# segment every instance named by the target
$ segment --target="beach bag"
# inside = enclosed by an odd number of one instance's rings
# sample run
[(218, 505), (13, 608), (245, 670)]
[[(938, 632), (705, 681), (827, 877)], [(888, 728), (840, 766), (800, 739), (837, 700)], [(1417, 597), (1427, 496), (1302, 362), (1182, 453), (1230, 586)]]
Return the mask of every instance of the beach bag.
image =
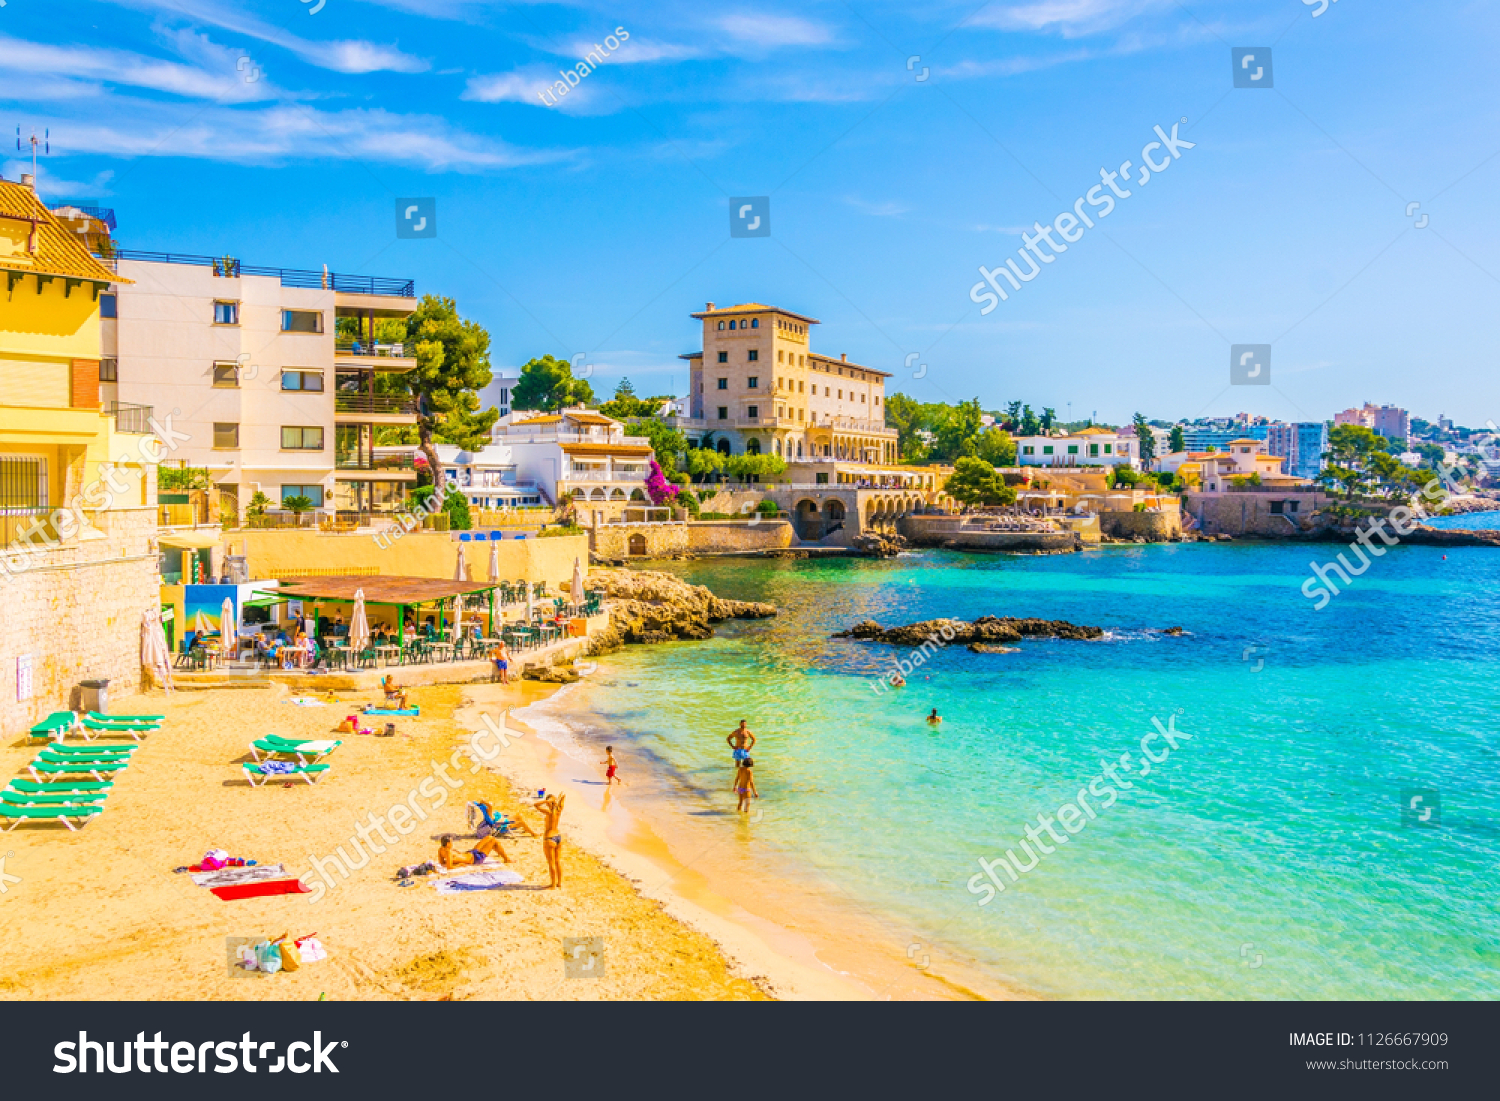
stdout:
[(294, 943), (299, 953), (300, 962), (308, 963), (321, 961), (327, 959), (327, 951), (314, 934), (300, 939)]
[(301, 964), (301, 955), (295, 942), (289, 942), (283, 937), (279, 943), (280, 966), (283, 971), (290, 972), (298, 970)]
[(228, 852), (221, 849), (207, 851), (200, 865), (203, 871), (214, 871), (224, 868), (228, 863)]
[(254, 947), (257, 969), (266, 974), (273, 974), (281, 969), (282, 962), (279, 948), (275, 945), (268, 941), (263, 941)]

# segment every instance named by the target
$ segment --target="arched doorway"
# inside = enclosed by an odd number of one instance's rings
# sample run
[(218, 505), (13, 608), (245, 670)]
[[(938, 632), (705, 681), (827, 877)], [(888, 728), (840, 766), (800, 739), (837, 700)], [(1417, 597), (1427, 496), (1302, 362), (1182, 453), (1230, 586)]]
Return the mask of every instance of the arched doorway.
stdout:
[(731, 446), (728, 439), (720, 439), (717, 444), (717, 449), (720, 454), (727, 456), (731, 454)]
[(844, 503), (836, 499), (828, 501), (825, 509), (826, 517), (824, 528), (825, 536), (842, 528), (846, 515)]
[(804, 541), (816, 541), (822, 538), (824, 531), (824, 526), (817, 502), (811, 499), (803, 499), (797, 503), (794, 514), (796, 521), (797, 536)]
[(752, 437), (746, 443), (746, 448), (745, 453), (748, 455), (757, 455), (761, 454), (761, 444), (758, 438)]
[(642, 534), (637, 533), (629, 536), (628, 543), (628, 553), (632, 556), (644, 556), (647, 552), (646, 537)]

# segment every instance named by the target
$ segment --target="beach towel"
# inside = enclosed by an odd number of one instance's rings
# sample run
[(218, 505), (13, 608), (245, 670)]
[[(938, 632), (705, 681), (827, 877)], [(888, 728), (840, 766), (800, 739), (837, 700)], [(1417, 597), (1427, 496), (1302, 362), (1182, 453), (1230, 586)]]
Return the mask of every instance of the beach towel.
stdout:
[(450, 878), (440, 878), (432, 884), (439, 893), (452, 893), (472, 891), (492, 890), (523, 882), (522, 876), (513, 870), (503, 868), (490, 871), (477, 872)]
[(260, 764), (260, 769), (263, 774), (294, 774), (298, 771), (298, 767), (294, 762), (272, 761), (267, 761)]
[(212, 892), (222, 900), (227, 901), (258, 897), (297, 893), (310, 893), (310, 889), (301, 883), (299, 879), (289, 878), (284, 879), (235, 884), (211, 888)]
[(387, 709), (371, 707), (367, 707), (363, 713), (367, 715), (400, 716), (419, 716), (419, 708), (401, 709)]
[(285, 702), (293, 705), (307, 707), (320, 707), (325, 706), (324, 702), (313, 697), (303, 696), (297, 696), (293, 697), (289, 697)]
[(231, 886), (236, 884), (285, 877), (287, 873), (283, 864), (274, 864), (249, 867), (233, 867), (220, 870), (192, 874), (190, 878), (197, 887), (208, 887)]
[(327, 753), (340, 744), (338, 740), (327, 739), (329, 740), (313, 740), (302, 742), (294, 747), (289, 747), (284, 751), (289, 753), (318, 755)]

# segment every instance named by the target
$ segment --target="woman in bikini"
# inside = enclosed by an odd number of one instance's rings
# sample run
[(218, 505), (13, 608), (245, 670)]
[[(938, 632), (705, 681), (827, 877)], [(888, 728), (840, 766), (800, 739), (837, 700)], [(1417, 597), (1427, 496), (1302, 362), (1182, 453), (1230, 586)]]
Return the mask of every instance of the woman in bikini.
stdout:
[(542, 813), (545, 820), (543, 830), (543, 849), (547, 862), (551, 879), (550, 888), (561, 888), (563, 879), (561, 860), (561, 840), (559, 823), (566, 797), (565, 793), (560, 795), (550, 795), (532, 805)]
[(752, 772), (754, 765), (753, 759), (746, 757), (739, 764), (734, 783), (734, 789), (738, 797), (737, 811), (748, 812), (751, 797), (759, 798), (756, 790)]
[(476, 847), (468, 852), (456, 851), (451, 847), (455, 836), (447, 833), (441, 840), (438, 855), (438, 861), (444, 868), (451, 869), (459, 866), (484, 864), (489, 857), (498, 855), (505, 864), (510, 862), (508, 856), (495, 835), (488, 836), (478, 841)]

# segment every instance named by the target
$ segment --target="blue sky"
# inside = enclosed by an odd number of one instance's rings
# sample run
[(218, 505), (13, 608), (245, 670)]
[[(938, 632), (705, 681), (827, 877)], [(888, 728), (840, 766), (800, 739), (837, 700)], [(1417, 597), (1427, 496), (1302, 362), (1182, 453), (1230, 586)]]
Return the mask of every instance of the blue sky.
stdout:
[[(1138, 410), (1162, 419), (1246, 413), (1315, 420), (1370, 399), (1478, 425), (1500, 415), (1496, 346), (1500, 256), (1493, 196), (1500, 181), (1496, 4), (1344, 0), (1320, 9), (1297, 0), (1234, 3), (1100, 0), (896, 4), (492, 3), (487, 0), (322, 0), (226, 0), (9, 0), (0, 11), (0, 113), (10, 130), (51, 127), (52, 152), (41, 167), (44, 197), (97, 200), (116, 209), (127, 248), (237, 255), (248, 263), (415, 278), (419, 291), (448, 295), (491, 332), (496, 365), (582, 353), (604, 393), (625, 373), (642, 393), (680, 392), (704, 302), (765, 301), (820, 318), (813, 347), (896, 373), (891, 386), (927, 400), (1023, 401), (1116, 423)], [(1192, 147), (986, 316), (969, 296), (982, 264), (992, 269), (1115, 168), (1176, 122)], [(1230, 344), (1272, 344), (1271, 387), (1229, 387)], [(630, 36), (554, 107), (537, 95), (619, 27)], [(1274, 88), (1232, 88), (1233, 46), (1272, 47)], [(772, 236), (730, 238), (730, 197), (769, 195)], [(397, 240), (396, 198), (436, 198), (438, 237)], [(13, 181), (23, 163), (13, 152), (2, 170)]]

